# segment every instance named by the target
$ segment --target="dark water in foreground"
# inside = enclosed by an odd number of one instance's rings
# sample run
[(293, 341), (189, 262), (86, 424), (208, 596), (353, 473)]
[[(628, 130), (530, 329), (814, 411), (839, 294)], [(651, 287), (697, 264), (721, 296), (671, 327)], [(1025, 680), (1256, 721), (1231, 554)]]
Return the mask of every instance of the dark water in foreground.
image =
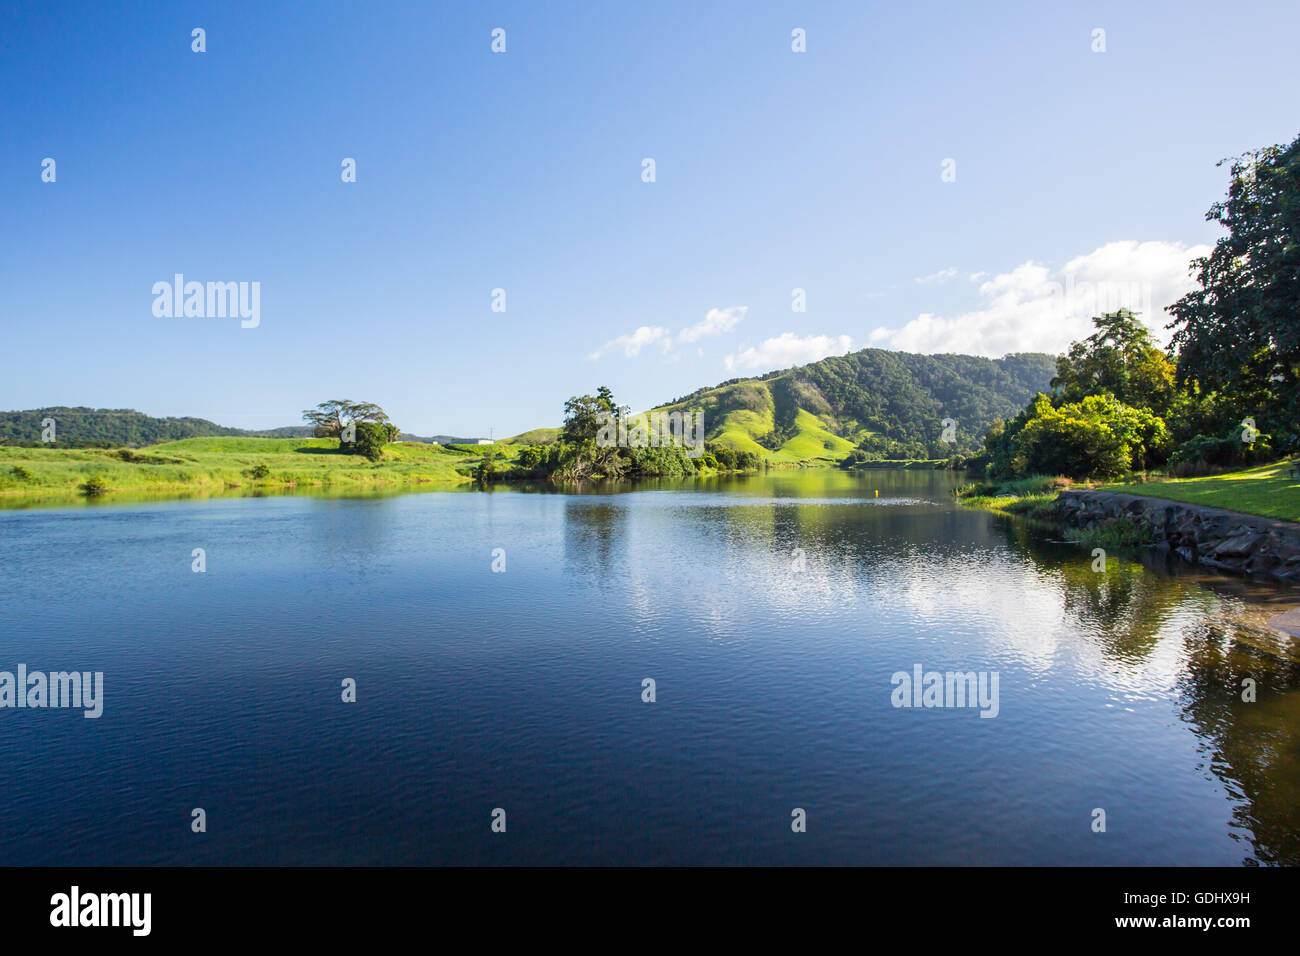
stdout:
[[(0, 669), (104, 671), (104, 715), (94, 721), (73, 710), (0, 709), (0, 864), (671, 863), (1018, 864), (1300, 864), (1300, 653), (1259, 623), (1300, 596), (1203, 582), (1113, 558), (1106, 574), (1093, 573), (1086, 550), (1043, 542), (1024, 525), (952, 506), (949, 475), (924, 472), (794, 472), (721, 483), (645, 486), (633, 492), (423, 494), (368, 500), (278, 498), (0, 512)], [(998, 673), (998, 710), (893, 707), (891, 675), (923, 669)], [(205, 808), (207, 833), (191, 833), (192, 808)], [(357, 703), (340, 701), (343, 679), (356, 679)], [(1258, 702), (1240, 700), (1244, 677), (1257, 681)], [(506, 810), (507, 832), (491, 832), (492, 809)], [(807, 832), (791, 832), (793, 809), (806, 810)], [(206, 573), (191, 571), (193, 548), (206, 550)], [(1106, 810), (1106, 833), (1092, 833), (1094, 807)], [(641, 701), (645, 677), (656, 680), (656, 703)], [(505, 549), (506, 573), (492, 573), (494, 548)]]

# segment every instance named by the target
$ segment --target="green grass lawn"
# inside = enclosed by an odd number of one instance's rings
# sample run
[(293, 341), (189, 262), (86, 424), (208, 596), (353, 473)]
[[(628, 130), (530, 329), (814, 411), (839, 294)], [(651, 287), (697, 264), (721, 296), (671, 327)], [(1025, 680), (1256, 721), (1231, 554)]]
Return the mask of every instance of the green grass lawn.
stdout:
[(1287, 476), (1286, 471), (1296, 463), (1292, 460), (1258, 467), (1243, 471), (1205, 477), (1153, 480), (1142, 483), (1105, 485), (1099, 490), (1135, 494), (1219, 508), (1290, 521), (1300, 521), (1300, 479)]
[[(301, 488), (375, 488), (430, 484), (453, 485), (469, 481), (467, 474), (478, 459), (439, 446), (415, 443), (399, 443), (387, 446), (383, 460), (373, 463), (360, 456), (338, 454), (336, 439), (211, 437), (187, 439), (138, 449), (0, 448), (0, 501), (15, 500), (74, 498), (84, 495), (83, 485), (97, 477), (108, 495), (239, 494)], [(260, 464), (270, 471), (264, 478), (252, 478), (247, 472)]]

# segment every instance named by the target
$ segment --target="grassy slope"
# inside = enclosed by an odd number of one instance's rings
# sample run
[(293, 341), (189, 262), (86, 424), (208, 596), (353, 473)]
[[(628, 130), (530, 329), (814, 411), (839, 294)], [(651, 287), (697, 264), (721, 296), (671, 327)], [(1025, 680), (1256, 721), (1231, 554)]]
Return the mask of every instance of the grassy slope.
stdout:
[[(797, 405), (786, 409), (778, 404), (787, 400), (785, 391), (771, 388), (781, 377), (767, 381), (746, 380), (707, 392), (689, 402), (661, 407), (662, 411), (685, 411), (696, 409), (703, 410), (707, 440), (728, 446), (735, 450), (755, 453), (774, 463), (783, 464), (809, 463), (830, 464), (844, 458), (866, 432), (861, 432), (851, 441), (833, 433), (824, 419)], [(783, 413), (794, 418), (794, 434), (774, 451), (763, 446), (756, 439), (773, 431), (778, 415)]]
[(1280, 462), (1243, 471), (1205, 477), (1156, 480), (1138, 484), (1119, 484), (1103, 486), (1101, 490), (1128, 493), (1178, 501), (1281, 519), (1300, 522), (1300, 479), (1288, 477), (1285, 471), (1295, 462)]
[[(0, 498), (75, 496), (80, 485), (93, 476), (101, 476), (111, 491), (134, 493), (220, 493), (233, 489), (303, 487), (360, 487), (436, 483), (454, 484), (467, 480), (455, 467), (468, 464), (467, 457), (436, 446), (404, 443), (388, 446), (383, 462), (372, 463), (361, 457), (337, 454), (337, 441), (326, 439), (283, 439), (212, 437), (187, 439), (153, 446), (133, 453), (140, 460), (124, 461), (115, 449), (59, 449), (0, 447)], [(242, 473), (257, 464), (265, 464), (272, 474), (256, 483)], [(31, 479), (21, 479), (13, 473), (16, 465), (31, 473)]]
[(498, 440), (497, 445), (526, 444), (540, 444), (552, 442), (558, 439), (560, 432), (558, 427), (533, 429), (508, 438)]
[(825, 423), (810, 412), (800, 409), (795, 418), (796, 433), (770, 456), (773, 460), (795, 462), (817, 460), (829, 463), (841, 460), (855, 448), (855, 443), (836, 435), (826, 428)]

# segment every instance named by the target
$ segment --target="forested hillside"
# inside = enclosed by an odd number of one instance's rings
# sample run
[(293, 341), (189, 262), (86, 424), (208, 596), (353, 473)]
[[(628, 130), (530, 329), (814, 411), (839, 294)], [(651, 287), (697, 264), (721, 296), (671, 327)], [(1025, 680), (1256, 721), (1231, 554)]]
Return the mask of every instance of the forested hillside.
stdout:
[[(1055, 369), (1055, 357), (1033, 353), (1013, 354), (997, 360), (965, 355), (923, 355), (876, 349), (865, 350), (754, 378), (732, 380), (663, 405), (664, 410), (704, 410), (706, 439), (776, 460), (801, 461), (819, 458), (841, 459), (855, 453), (864, 459), (937, 458), (978, 451), (984, 434), (995, 420), (1014, 417), (1037, 392), (1047, 391)], [(952, 442), (944, 441), (944, 419), (953, 419)]]

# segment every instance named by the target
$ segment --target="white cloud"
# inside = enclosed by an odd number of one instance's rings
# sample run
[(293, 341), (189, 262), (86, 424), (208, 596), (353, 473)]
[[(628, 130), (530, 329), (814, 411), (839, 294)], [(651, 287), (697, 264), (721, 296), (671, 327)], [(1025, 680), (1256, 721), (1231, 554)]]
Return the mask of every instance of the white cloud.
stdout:
[(590, 353), (588, 359), (595, 361), (610, 352), (621, 350), (626, 357), (633, 357), (639, 355), (643, 348), (657, 344), (666, 352), (672, 343), (668, 328), (641, 326), (633, 333), (620, 336), (610, 340), (594, 352)]
[(757, 346), (744, 349), (725, 358), (726, 369), (760, 369), (769, 370), (809, 363), (831, 355), (844, 354), (853, 350), (853, 340), (845, 334), (834, 338), (827, 336), (816, 336), (798, 337), (792, 332), (786, 332), (777, 337), (766, 339)]
[(641, 326), (633, 333), (615, 337), (587, 356), (594, 362), (609, 353), (620, 351), (627, 357), (636, 357), (644, 349), (657, 345), (665, 356), (677, 345), (685, 343), (695, 343), (705, 338), (718, 336), (731, 331), (744, 319), (748, 311), (747, 305), (709, 309), (701, 322), (681, 330), (675, 337), (664, 327)]
[(1092, 334), (1091, 316), (1125, 306), (1138, 312), (1159, 340), (1164, 341), (1167, 316), (1163, 309), (1196, 285), (1188, 272), (1191, 259), (1209, 253), (1209, 246), (1157, 241), (1115, 241), (1071, 260), (1056, 272), (1032, 260), (994, 277), (975, 272), (970, 278), (981, 283), (977, 290), (983, 302), (981, 308), (949, 317), (924, 312), (899, 329), (878, 328), (870, 334), (871, 343), (905, 351), (927, 353), (950, 352), (995, 356), (1017, 351), (1062, 352), (1069, 343)]
[(928, 284), (945, 281), (955, 277), (958, 273), (957, 267), (950, 267), (928, 275), (916, 278), (915, 282), (919, 284)]
[(676, 337), (676, 343), (694, 343), (705, 337), (711, 337), (723, 334), (732, 330), (744, 319), (748, 310), (747, 305), (723, 308), (713, 308), (708, 311), (703, 321), (680, 331)]

